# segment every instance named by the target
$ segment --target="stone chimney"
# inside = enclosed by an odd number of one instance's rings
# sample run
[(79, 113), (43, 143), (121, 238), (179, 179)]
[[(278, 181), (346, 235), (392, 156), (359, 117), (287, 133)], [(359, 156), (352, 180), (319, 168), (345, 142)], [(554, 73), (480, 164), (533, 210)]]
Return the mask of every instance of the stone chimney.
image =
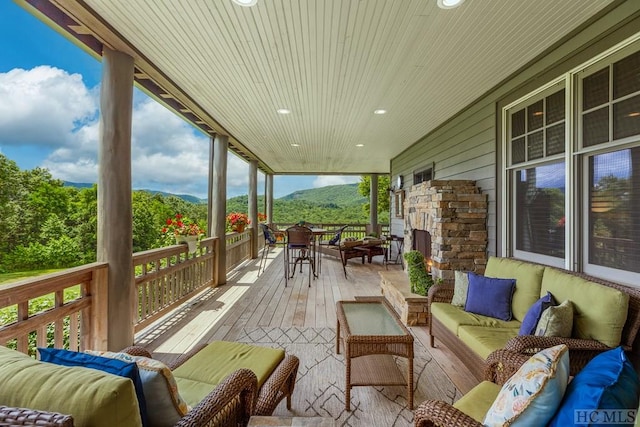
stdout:
[(473, 180), (433, 180), (420, 183), (411, 187), (407, 192), (404, 202), (404, 247), (406, 251), (414, 247), (412, 240), (414, 229), (429, 231), (431, 239), (431, 273), (434, 278), (441, 278), (447, 283), (454, 283), (454, 270), (472, 271), (482, 275), (486, 266), (488, 233), (486, 224), (487, 218), (487, 194), (482, 194)]

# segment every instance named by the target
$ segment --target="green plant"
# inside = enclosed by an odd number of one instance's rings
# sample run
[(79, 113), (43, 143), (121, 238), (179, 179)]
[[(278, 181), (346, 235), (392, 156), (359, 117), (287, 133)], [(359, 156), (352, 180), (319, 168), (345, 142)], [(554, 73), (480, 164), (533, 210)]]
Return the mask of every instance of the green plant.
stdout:
[(404, 253), (403, 256), (407, 263), (407, 267), (409, 279), (411, 286), (411, 292), (419, 295), (426, 296), (429, 289), (434, 283), (434, 280), (431, 275), (427, 272), (425, 264), (424, 255), (420, 252), (416, 250), (412, 250)]

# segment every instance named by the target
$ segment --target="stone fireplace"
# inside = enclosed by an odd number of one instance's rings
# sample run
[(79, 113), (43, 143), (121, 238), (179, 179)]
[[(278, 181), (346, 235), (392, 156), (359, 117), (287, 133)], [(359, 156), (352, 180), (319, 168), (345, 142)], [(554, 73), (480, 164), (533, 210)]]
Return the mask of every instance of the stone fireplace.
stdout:
[[(406, 193), (404, 201), (404, 247), (419, 250), (425, 245), (425, 241), (414, 242), (414, 239), (424, 239), (426, 235), (430, 240), (431, 272), (433, 277), (442, 279), (448, 283), (454, 283), (454, 270), (472, 271), (480, 274), (484, 273), (487, 257), (487, 195), (482, 193), (473, 180), (431, 180), (412, 186)], [(415, 230), (428, 232), (416, 234)], [(421, 250), (424, 255), (428, 254)]]

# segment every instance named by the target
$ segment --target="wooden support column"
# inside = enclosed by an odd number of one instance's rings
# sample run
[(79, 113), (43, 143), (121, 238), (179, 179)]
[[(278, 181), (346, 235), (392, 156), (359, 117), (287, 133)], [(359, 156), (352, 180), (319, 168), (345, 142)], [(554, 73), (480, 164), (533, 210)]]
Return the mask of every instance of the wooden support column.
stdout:
[(136, 292), (134, 283), (132, 230), (131, 136), (133, 86), (134, 80), (134, 59), (126, 54), (105, 48), (103, 52), (103, 68), (100, 99), (100, 108), (97, 201), (97, 261), (108, 262), (108, 320), (106, 326), (107, 348), (114, 352), (133, 344), (136, 307)]
[(248, 214), (250, 222), (250, 227), (252, 232), (251, 247), (251, 258), (255, 260), (258, 256), (258, 235), (259, 231), (257, 193), (257, 176), (258, 164), (257, 160), (251, 160), (249, 164), (249, 178), (248, 201)]
[(212, 209), (211, 207), (210, 215), (212, 226), (212, 236), (217, 237), (219, 242), (216, 255), (217, 265), (215, 269), (217, 274), (216, 282), (218, 285), (226, 283), (226, 187), (228, 144), (228, 136), (224, 135), (217, 135), (212, 139), (213, 148), (212, 191), (210, 196)]
[(272, 225), (274, 221), (273, 214), (273, 174), (266, 174), (265, 179), (265, 200), (266, 208), (267, 224)]
[(214, 181), (214, 141), (215, 135), (210, 138), (209, 154), (208, 169), (209, 174), (208, 175), (208, 204), (207, 213), (208, 211), (207, 220), (207, 237), (213, 237), (214, 233), (213, 212), (213, 203)]
[(377, 212), (378, 208), (378, 174), (371, 174), (370, 179), (370, 221), (371, 232), (379, 233), (378, 226), (378, 216)]

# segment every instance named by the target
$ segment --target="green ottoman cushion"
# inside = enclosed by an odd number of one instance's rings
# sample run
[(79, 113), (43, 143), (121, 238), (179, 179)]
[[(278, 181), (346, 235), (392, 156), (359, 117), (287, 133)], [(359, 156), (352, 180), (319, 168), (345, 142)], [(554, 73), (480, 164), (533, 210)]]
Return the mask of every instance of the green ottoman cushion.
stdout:
[(516, 279), (516, 286), (512, 301), (512, 313), (515, 320), (522, 321), (530, 307), (542, 296), (541, 291), (541, 281), (546, 267), (508, 258), (489, 257), (484, 275), (488, 277), (512, 279)]
[(483, 381), (472, 389), (452, 405), (462, 412), (478, 421), (481, 424), (486, 414), (501, 390), (501, 386), (488, 381)]
[(22, 353), (0, 346), (0, 401), (4, 405), (56, 412), (72, 415), (76, 426), (112, 427), (110, 426), (137, 427), (141, 426), (140, 412), (133, 383), (130, 379), (88, 368), (62, 366), (38, 361)]
[[(258, 378), (258, 389), (265, 382), (273, 371), (284, 358), (284, 350), (250, 345), (236, 342), (216, 341), (208, 345), (172, 372), (179, 384), (178, 379), (188, 379), (194, 381), (217, 385), (227, 376), (238, 369), (245, 368), (252, 370)], [(179, 387), (181, 394), (183, 390)]]

